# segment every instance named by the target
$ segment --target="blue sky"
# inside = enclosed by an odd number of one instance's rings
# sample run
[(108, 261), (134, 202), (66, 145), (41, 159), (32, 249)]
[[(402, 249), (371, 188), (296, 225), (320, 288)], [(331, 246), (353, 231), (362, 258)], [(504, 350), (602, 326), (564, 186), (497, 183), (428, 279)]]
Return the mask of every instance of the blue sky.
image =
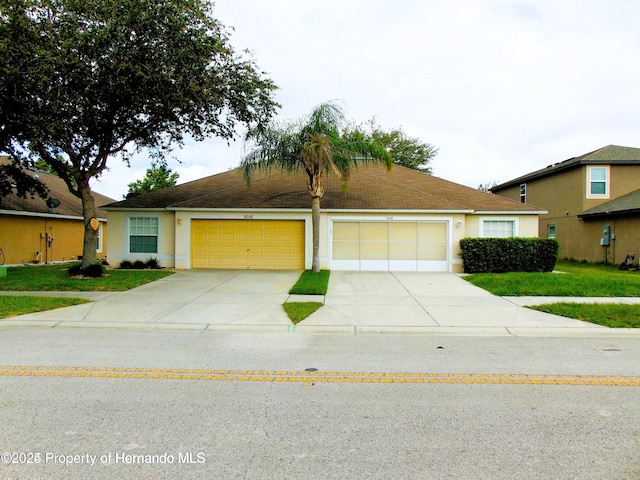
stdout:
[[(278, 118), (294, 118), (306, 114), (313, 106), (330, 99), (341, 99), (350, 118), (359, 124), (375, 116), (379, 125), (386, 128), (401, 127), (407, 133), (440, 149), (432, 164), (435, 176), (473, 187), (492, 181), (505, 181), (553, 163), (611, 144), (640, 147), (640, 28), (640, 9), (636, 1), (616, 0), (509, 1), (505, 0), (325, 0), (317, 3), (300, 0), (220, 0), (216, 2), (216, 18), (233, 29), (230, 41), (237, 50), (250, 49), (259, 66), (280, 86), (276, 99), (283, 105)], [(236, 167), (242, 155), (242, 141), (228, 145), (218, 138), (199, 143), (191, 142), (174, 153), (183, 163), (169, 162), (182, 183)], [(127, 192), (126, 184), (143, 176), (150, 160), (140, 155), (129, 169), (113, 158), (109, 170), (93, 189), (119, 200)]]

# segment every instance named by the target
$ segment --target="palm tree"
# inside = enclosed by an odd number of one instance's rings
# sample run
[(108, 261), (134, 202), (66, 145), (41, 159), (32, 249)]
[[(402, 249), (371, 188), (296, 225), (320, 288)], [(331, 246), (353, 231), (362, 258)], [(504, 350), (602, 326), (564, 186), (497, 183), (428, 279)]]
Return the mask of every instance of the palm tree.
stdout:
[(308, 115), (297, 120), (283, 123), (273, 122), (265, 128), (250, 130), (246, 137), (247, 153), (241, 162), (247, 184), (250, 184), (252, 173), (257, 170), (268, 171), (278, 169), (288, 172), (303, 171), (308, 175), (307, 187), (311, 197), (313, 242), (313, 271), (317, 273), (320, 269), (319, 258), (320, 199), (324, 193), (322, 182), (323, 175), (333, 173), (347, 181), (350, 171), (357, 163), (378, 162), (384, 163), (389, 170), (393, 163), (389, 152), (371, 139), (361, 138), (341, 134), (341, 129), (346, 125), (344, 111), (337, 102), (326, 102), (315, 107)]

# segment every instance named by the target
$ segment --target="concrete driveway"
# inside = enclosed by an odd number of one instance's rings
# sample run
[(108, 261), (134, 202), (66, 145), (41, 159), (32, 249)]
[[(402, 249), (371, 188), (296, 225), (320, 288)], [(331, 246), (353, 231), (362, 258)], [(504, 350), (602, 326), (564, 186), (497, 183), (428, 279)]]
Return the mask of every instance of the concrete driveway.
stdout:
[(203, 331), (340, 333), (410, 333), (478, 335), (584, 335), (616, 334), (622, 331), (526, 309), (509, 299), (498, 297), (470, 284), (457, 275), (448, 273), (396, 272), (332, 272), (326, 298), (315, 299), (326, 302), (322, 308), (297, 325), (292, 325), (282, 308), (283, 302), (306, 300), (286, 293), (300, 275), (300, 271), (273, 271), (187, 270), (122, 293), (47, 292), (48, 296), (71, 296), (91, 298), (91, 303), (0, 320), (0, 326), (12, 326), (158, 328)]

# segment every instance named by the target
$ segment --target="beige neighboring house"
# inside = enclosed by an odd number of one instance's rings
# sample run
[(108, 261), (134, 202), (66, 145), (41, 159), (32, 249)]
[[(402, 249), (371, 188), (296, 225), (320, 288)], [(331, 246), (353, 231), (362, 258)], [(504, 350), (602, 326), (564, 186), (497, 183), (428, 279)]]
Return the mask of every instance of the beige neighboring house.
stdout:
[(543, 207), (549, 212), (540, 216), (539, 236), (556, 238), (559, 242), (561, 258), (568, 258), (598, 262), (621, 263), (628, 253), (640, 254), (640, 149), (610, 145), (598, 150), (554, 164), (504, 183), (491, 189), (493, 193), (511, 199)]
[[(63, 180), (55, 175), (40, 171), (28, 170), (28, 174), (36, 177), (49, 188), (48, 197), (58, 202), (50, 203), (38, 196), (23, 198), (17, 196), (15, 192), (0, 198), (0, 249), (2, 256), (0, 263), (10, 264), (33, 263), (45, 263), (78, 259), (82, 256), (84, 237), (84, 220), (81, 200), (72, 194)], [(107, 223), (106, 212), (98, 208), (97, 217), (99, 221), (97, 245), (98, 258), (105, 257), (107, 249)], [(113, 203), (114, 199), (92, 192), (97, 206)], [(0, 163), (7, 163), (11, 160), (5, 156), (0, 156)]]
[[(241, 171), (237, 169), (206, 178), (127, 199), (104, 207), (108, 212), (110, 235), (108, 258), (113, 266), (124, 260), (157, 258), (164, 267), (228, 269), (310, 269), (312, 261), (311, 199), (307, 191), (306, 176), (277, 171), (255, 174), (250, 187), (245, 184)], [(346, 185), (336, 176), (324, 177), (325, 193), (321, 200), (320, 245), (320, 260), (322, 269), (462, 272), (459, 242), (463, 237), (496, 236), (537, 236), (538, 215), (545, 213), (542, 209), (470, 188), (410, 169), (395, 165), (390, 172), (381, 166), (361, 165), (353, 171)]]

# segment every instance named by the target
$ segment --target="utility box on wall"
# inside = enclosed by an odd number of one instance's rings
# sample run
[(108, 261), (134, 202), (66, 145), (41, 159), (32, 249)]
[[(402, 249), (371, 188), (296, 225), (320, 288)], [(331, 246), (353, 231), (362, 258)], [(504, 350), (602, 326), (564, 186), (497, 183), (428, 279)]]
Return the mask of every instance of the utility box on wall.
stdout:
[(603, 229), (603, 236), (600, 240), (600, 245), (603, 246), (610, 246), (611, 238), (611, 227), (606, 225)]

